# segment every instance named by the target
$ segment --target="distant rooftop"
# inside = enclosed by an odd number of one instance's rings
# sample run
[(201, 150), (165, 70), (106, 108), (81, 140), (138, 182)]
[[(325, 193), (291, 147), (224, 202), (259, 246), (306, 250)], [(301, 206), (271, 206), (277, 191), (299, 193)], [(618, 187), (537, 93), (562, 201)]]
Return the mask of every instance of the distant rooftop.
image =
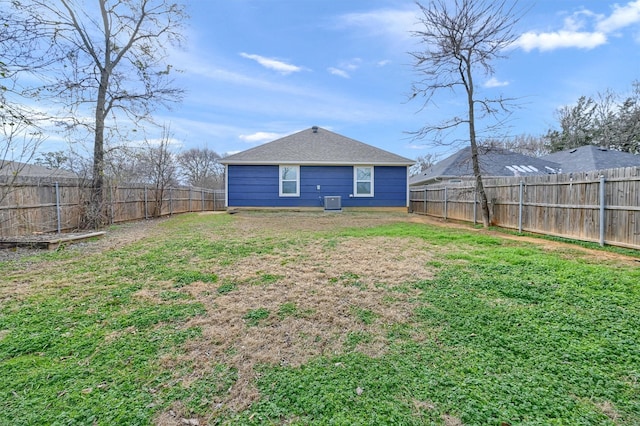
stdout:
[[(481, 148), (479, 150), (479, 163), (482, 175), (486, 177), (517, 176), (543, 175), (557, 172), (561, 165), (555, 162), (528, 156), (499, 148)], [(419, 174), (411, 177), (410, 185), (422, 185), (444, 180), (467, 179), (474, 176), (470, 147), (466, 147), (436, 164)]]
[(635, 167), (640, 166), (640, 155), (636, 155), (624, 152), (612, 150), (591, 145), (587, 145), (546, 155), (540, 158), (560, 163), (562, 169), (562, 173), (568, 173), (583, 172), (616, 168), (625, 167)]
[(60, 169), (50, 169), (46, 167), (37, 165), (5, 160), (0, 160), (0, 176), (11, 176), (16, 175), (20, 177), (62, 179), (76, 178), (78, 177), (75, 173)]

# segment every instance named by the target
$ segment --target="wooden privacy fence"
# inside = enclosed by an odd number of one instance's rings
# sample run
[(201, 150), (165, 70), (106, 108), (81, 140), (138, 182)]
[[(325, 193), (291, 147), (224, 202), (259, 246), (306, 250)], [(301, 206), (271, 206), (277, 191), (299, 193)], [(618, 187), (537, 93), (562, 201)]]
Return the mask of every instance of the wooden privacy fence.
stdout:
[[(492, 224), (501, 227), (554, 236), (631, 248), (640, 249), (640, 166), (580, 173), (521, 177), (492, 178), (483, 180), (492, 216)], [(481, 220), (481, 211), (474, 183), (470, 182), (443, 183), (410, 189), (410, 212), (475, 223)]]
[[(80, 228), (83, 222), (86, 204), (89, 199), (90, 189), (79, 184), (77, 180), (69, 179), (56, 182), (31, 182), (8, 185), (0, 183), (0, 237), (9, 237), (39, 233), (61, 232)], [(110, 224), (188, 212), (225, 210), (225, 195), (223, 190), (215, 190), (187, 187), (167, 188), (160, 192), (154, 188), (142, 185), (107, 186), (104, 195), (105, 204), (104, 210), (107, 220)]]

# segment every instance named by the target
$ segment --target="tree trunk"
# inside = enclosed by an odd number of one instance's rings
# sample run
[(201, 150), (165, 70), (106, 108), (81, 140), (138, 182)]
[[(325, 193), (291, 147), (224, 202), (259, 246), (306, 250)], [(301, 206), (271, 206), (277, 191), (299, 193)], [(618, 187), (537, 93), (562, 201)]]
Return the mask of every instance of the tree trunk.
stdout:
[(101, 72), (101, 76), (96, 104), (95, 119), (94, 152), (91, 196), (88, 217), (88, 225), (96, 230), (104, 224), (104, 199), (103, 195), (104, 181), (104, 139), (105, 117), (106, 94), (109, 80), (109, 73), (104, 68)]
[[(482, 177), (479, 166), (478, 155), (478, 148), (474, 139), (471, 143), (471, 148), (473, 168), (476, 182), (476, 189), (479, 194), (479, 199), (481, 207), (483, 224), (484, 227), (489, 227), (491, 222), (490, 213), (488, 202), (485, 190), (483, 184)], [(470, 132), (475, 132), (474, 126), (472, 124)]]
[(466, 81), (466, 87), (468, 98), (469, 122), (469, 135), (471, 151), (472, 165), (476, 182), (476, 189), (479, 194), (483, 224), (484, 228), (489, 227), (491, 221), (489, 208), (486, 194), (483, 183), (481, 169), (480, 170), (478, 147), (476, 139), (474, 101), (473, 78), (471, 72), (470, 61), (466, 68), (466, 75), (464, 81)]

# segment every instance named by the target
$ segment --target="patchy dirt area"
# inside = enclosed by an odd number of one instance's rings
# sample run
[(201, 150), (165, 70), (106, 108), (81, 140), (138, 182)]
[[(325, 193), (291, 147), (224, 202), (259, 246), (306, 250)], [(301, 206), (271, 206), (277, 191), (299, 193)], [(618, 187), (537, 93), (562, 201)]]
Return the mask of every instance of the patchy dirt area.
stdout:
[[(207, 307), (208, 315), (193, 320), (189, 325), (203, 329), (203, 337), (190, 342), (184, 355), (180, 359), (166, 360), (170, 367), (173, 362), (212, 367), (211, 362), (222, 362), (237, 369), (238, 379), (224, 402), (225, 407), (234, 410), (245, 408), (259, 396), (255, 387), (255, 366), (260, 364), (298, 366), (317, 356), (344, 353), (352, 341), (353, 348), (374, 357), (383, 354), (389, 343), (387, 337), (391, 326), (410, 325), (411, 299), (416, 292), (406, 284), (433, 277), (433, 271), (427, 266), (431, 257), (424, 242), (414, 238), (401, 239), (376, 237), (368, 240), (364, 246), (361, 239), (346, 238), (331, 246), (321, 242), (268, 255), (247, 257), (229, 268), (214, 271), (223, 283), (233, 283), (237, 286), (229, 293), (212, 297), (211, 284), (195, 283), (184, 289)], [(253, 326), (248, 325), (246, 318), (249, 313), (258, 309), (268, 311), (268, 317)]]
[[(69, 244), (65, 244), (64, 249), (76, 252), (80, 255), (84, 255), (103, 251), (124, 246), (151, 235), (156, 231), (157, 225), (169, 219), (161, 218), (127, 223), (113, 226), (105, 230), (105, 234), (98, 240), (75, 242)], [(11, 248), (0, 248), (0, 262), (14, 260), (16, 260), (46, 251), (46, 249), (19, 247)], [(53, 239), (48, 235), (22, 237), (24, 240), (35, 241)], [(81, 235), (81, 233), (62, 234), (62, 236), (66, 236), (70, 235), (75, 236)]]

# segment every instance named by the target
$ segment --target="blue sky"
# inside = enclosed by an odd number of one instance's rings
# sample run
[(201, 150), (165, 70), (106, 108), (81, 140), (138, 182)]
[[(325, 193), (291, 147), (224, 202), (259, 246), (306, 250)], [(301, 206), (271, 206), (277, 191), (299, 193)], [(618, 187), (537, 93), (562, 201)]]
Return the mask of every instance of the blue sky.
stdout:
[[(410, 158), (431, 153), (441, 158), (460, 146), (433, 146), (428, 140), (415, 141), (407, 133), (464, 111), (462, 94), (445, 93), (423, 110), (419, 101), (407, 101), (415, 75), (409, 53), (419, 48), (409, 32), (417, 21), (418, 8), (413, 1), (397, 0), (190, 0), (185, 49), (172, 52), (172, 60), (183, 72), (177, 80), (187, 91), (184, 101), (171, 110), (157, 113), (158, 121), (168, 123), (182, 148), (207, 147), (221, 153), (234, 153), (316, 125)], [(558, 107), (573, 103), (582, 95), (593, 96), (608, 89), (624, 94), (640, 76), (640, 1), (570, 0), (541, 0), (537, 2), (521, 1), (519, 6), (529, 10), (516, 26), (521, 38), (505, 59), (495, 63), (496, 71), (493, 76), (479, 75), (477, 81), (488, 94), (519, 98), (520, 108), (511, 116), (509, 134), (541, 135), (556, 124), (554, 113)]]

